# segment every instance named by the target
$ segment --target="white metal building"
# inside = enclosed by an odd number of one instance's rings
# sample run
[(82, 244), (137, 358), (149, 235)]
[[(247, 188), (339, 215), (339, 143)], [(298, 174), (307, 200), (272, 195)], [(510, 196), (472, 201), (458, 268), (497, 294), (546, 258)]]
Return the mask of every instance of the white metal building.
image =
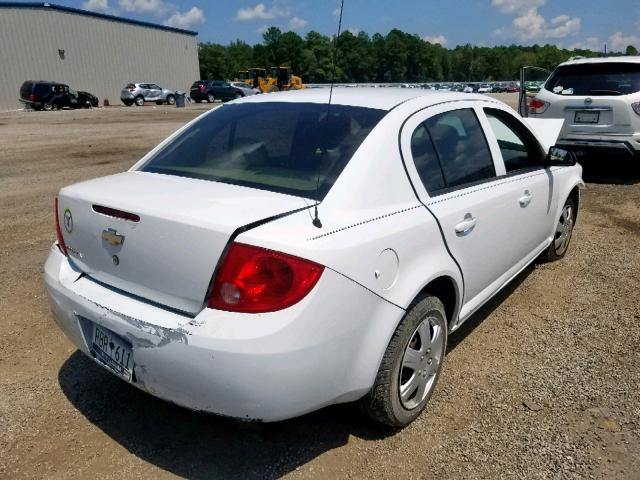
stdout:
[(105, 98), (112, 104), (118, 104), (121, 89), (129, 82), (153, 82), (163, 87), (187, 92), (192, 82), (199, 79), (197, 32), (190, 31), (45, 3), (0, 2), (0, 110), (17, 109), (22, 107), (18, 100), (20, 86), (26, 80), (49, 80), (65, 83), (74, 89), (87, 91), (97, 96), (101, 104)]

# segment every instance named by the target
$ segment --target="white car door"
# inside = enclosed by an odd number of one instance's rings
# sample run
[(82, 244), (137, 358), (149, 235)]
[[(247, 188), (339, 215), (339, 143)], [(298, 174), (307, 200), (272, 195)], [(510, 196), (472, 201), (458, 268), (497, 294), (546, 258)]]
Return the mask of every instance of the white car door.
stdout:
[(519, 189), (507, 178), (495, 140), (490, 145), (483, 131), (491, 128), (476, 101), (445, 103), (419, 112), (406, 121), (401, 136), (401, 147), (406, 167), (418, 196), (438, 222), (450, 254), (459, 265), (464, 279), (463, 306), (460, 313), (460, 320), (464, 320), (506, 282), (514, 268), (525, 255), (525, 249), (516, 239), (518, 229), (522, 229), (519, 207)]
[(505, 174), (511, 183), (509, 188), (518, 199), (517, 205), (514, 201), (511, 206), (518, 214), (518, 228), (513, 231), (512, 240), (522, 246), (523, 252), (522, 260), (530, 260), (541, 252), (550, 241), (549, 234), (554, 224), (558, 201), (556, 184), (552, 170), (545, 166), (546, 152), (527, 126), (507, 109), (497, 106), (482, 109), (491, 128), (487, 130), (487, 137), (491, 143), (495, 142), (505, 169)]

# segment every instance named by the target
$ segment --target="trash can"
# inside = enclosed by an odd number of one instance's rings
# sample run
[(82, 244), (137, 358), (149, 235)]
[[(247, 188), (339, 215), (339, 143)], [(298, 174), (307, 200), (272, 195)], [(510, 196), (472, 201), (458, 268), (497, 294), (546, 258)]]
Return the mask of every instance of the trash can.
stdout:
[(180, 91), (176, 91), (175, 93), (175, 97), (176, 101), (175, 103), (177, 108), (184, 108), (185, 106), (185, 92)]

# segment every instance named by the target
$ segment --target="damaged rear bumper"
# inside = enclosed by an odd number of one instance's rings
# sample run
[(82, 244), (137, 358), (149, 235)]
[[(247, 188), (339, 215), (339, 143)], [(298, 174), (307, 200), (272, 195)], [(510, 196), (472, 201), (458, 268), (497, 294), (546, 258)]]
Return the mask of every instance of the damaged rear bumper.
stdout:
[(95, 323), (113, 332), (131, 344), (134, 358), (133, 385), (149, 393), (188, 408), (248, 420), (275, 421), (298, 416), (330, 404), (357, 400), (371, 388), (384, 351), (395, 328), (404, 311), (341, 275), (328, 269), (312, 292), (301, 302), (283, 311), (265, 314), (242, 314), (205, 309), (194, 317), (179, 314), (111, 289), (95, 282), (77, 270), (54, 244), (46, 263), (44, 277), (55, 320), (74, 345), (90, 356), (88, 324)]

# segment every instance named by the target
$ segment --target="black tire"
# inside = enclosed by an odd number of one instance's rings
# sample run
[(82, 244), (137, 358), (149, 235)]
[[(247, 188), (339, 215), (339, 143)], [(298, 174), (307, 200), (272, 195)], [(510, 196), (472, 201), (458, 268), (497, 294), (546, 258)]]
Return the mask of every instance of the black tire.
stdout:
[(269, 87), (268, 92), (269, 93), (281, 91), (280, 90), (277, 85), (273, 85)]
[(137, 106), (143, 106), (144, 104), (144, 98), (140, 95), (136, 97), (135, 96), (134, 102), (136, 105)]
[(129, 107), (133, 105), (133, 101), (129, 100), (125, 101), (123, 101), (123, 103), (124, 105)]
[[(425, 295), (415, 303), (407, 312), (394, 333), (383, 357), (374, 385), (367, 395), (360, 400), (360, 407), (371, 418), (384, 424), (395, 427), (404, 427), (417, 418), (425, 408), (435, 389), (442, 367), (446, 350), (448, 325), (445, 309), (441, 301), (435, 296)], [(410, 347), (415, 350), (414, 342), (420, 326), (426, 322), (433, 338), (438, 338), (437, 351), (432, 352), (430, 348), (423, 352), (423, 347), (431, 346), (420, 339), (420, 361), (426, 370), (415, 369), (407, 379), (408, 371), (404, 364), (405, 354)], [(428, 384), (423, 391), (421, 399), (409, 398), (407, 403), (414, 402), (415, 406), (407, 408), (400, 396), (401, 382), (406, 378), (406, 384), (411, 383), (412, 376), (423, 377)], [(438, 335), (432, 324), (438, 325)], [(420, 391), (418, 387), (413, 395), (417, 396)], [(432, 359), (436, 359), (437, 365), (433, 366)]]
[(54, 109), (54, 105), (50, 103), (47, 103), (42, 105), (42, 110), (47, 111), (53, 111)]
[(163, 103), (163, 101), (156, 101), (157, 106), (158, 105), (162, 105)]
[(239, 92), (236, 92), (234, 96), (235, 99), (238, 99), (243, 97), (244, 95)]
[[(573, 198), (569, 197), (563, 206), (562, 212), (554, 233), (554, 237), (546, 252), (542, 255), (542, 259), (547, 262), (551, 262), (559, 260), (563, 258), (568, 250), (577, 215), (577, 210), (575, 202)], [(570, 213), (566, 214), (568, 208)]]
[(175, 96), (173, 95), (167, 95), (166, 99), (166, 103), (169, 105), (174, 105), (175, 103)]
[(210, 103), (214, 103), (215, 101), (215, 95), (212, 93), (208, 93), (207, 96), (207, 102)]
[(200, 103), (203, 101), (200, 99), (195, 100), (196, 103)]

